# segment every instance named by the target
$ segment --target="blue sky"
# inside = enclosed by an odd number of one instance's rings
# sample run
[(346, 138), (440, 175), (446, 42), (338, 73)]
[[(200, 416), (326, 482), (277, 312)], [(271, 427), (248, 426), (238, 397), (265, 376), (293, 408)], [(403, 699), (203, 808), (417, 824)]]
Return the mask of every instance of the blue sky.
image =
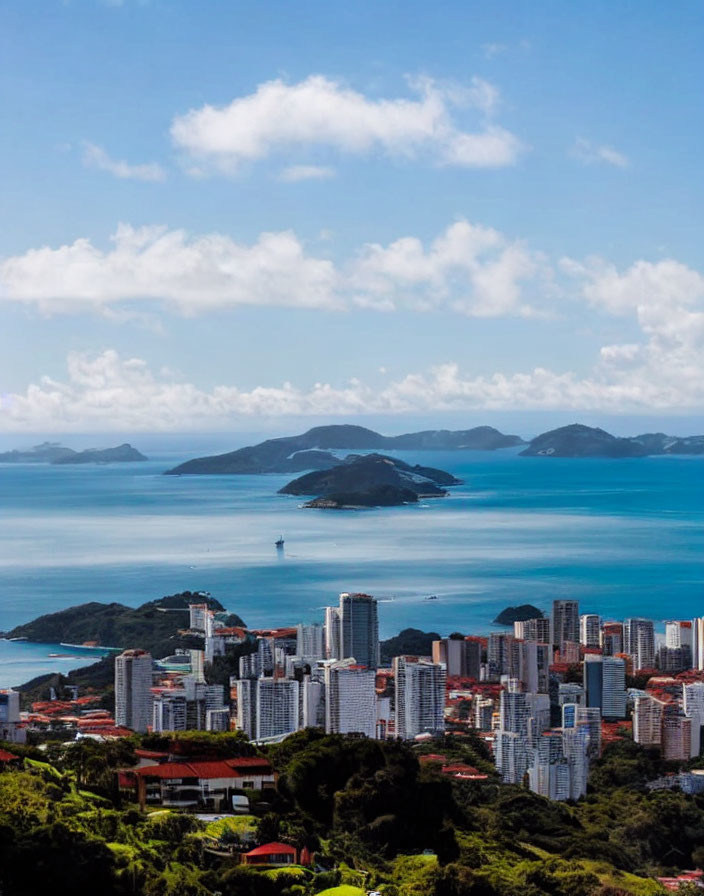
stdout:
[(702, 258), (702, 4), (525, 2), (339, 3), (338, 2), (15, 1), (0, 11), (0, 77), (4, 127), (0, 136), (0, 432), (253, 430), (308, 420), (374, 417), (396, 431), (412, 420), (479, 422), (533, 412), (540, 421), (676, 416), (680, 428), (704, 413), (704, 264)]

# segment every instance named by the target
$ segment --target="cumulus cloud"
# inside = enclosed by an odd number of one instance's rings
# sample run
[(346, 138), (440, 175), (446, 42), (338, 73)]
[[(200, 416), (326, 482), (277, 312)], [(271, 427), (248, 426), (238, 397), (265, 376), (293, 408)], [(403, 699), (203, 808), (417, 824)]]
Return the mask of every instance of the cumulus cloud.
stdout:
[(158, 163), (130, 164), (125, 161), (112, 159), (102, 147), (85, 141), (83, 145), (83, 163), (85, 167), (91, 168), (107, 172), (120, 179), (127, 179), (154, 182), (159, 182), (166, 179), (166, 172)]
[(573, 155), (585, 164), (605, 163), (615, 167), (624, 168), (629, 167), (629, 159), (622, 153), (610, 146), (596, 144), (582, 137), (578, 137), (573, 147)]
[(89, 309), (102, 310), (119, 303), (137, 300), (160, 300), (186, 314), (241, 305), (282, 306), (305, 308), (336, 308), (339, 304), (335, 292), (337, 274), (332, 263), (324, 259), (307, 256), (301, 243), (291, 231), (261, 234), (254, 245), (244, 245), (216, 233), (190, 239), (184, 231), (156, 227), (134, 228), (122, 224), (112, 238), (112, 248), (106, 251), (98, 249), (86, 238), (55, 249), (43, 247), (6, 260), (0, 264), (0, 300), (38, 304), (46, 312), (71, 312)]
[(356, 300), (359, 304), (391, 310), (401, 305), (423, 311), (443, 306), (473, 316), (493, 316), (527, 314), (532, 309), (522, 300), (522, 283), (538, 274), (541, 257), (516, 242), (511, 242), (494, 229), (459, 221), (449, 227), (426, 248), (416, 237), (404, 237), (386, 246), (369, 244), (363, 248), (351, 268), (350, 283), (356, 291)]
[(290, 231), (262, 234), (253, 245), (244, 245), (218, 233), (192, 237), (180, 230), (151, 227), (137, 229), (122, 224), (114, 234), (111, 249), (101, 250), (85, 238), (55, 249), (46, 246), (0, 262), (0, 301), (36, 304), (47, 313), (73, 312), (91, 309), (105, 313), (127, 303), (158, 300), (188, 315), (246, 305), (271, 306), (337, 310), (362, 306), (379, 310), (444, 308), (472, 316), (524, 315), (533, 311), (523, 296), (525, 284), (544, 275), (545, 266), (539, 254), (491, 229), (458, 220), (425, 247), (417, 237), (403, 237), (387, 245), (369, 244), (340, 264), (307, 253), (302, 242)]
[(470, 167), (499, 167), (514, 164), (522, 148), (519, 140), (512, 133), (485, 120), (479, 122), (476, 130), (465, 132), (454, 120), (452, 111), (462, 105), (469, 106), (485, 117), (494, 109), (498, 100), (498, 90), (481, 78), (473, 78), (467, 86), (439, 85), (426, 77), (410, 83), (418, 98), (374, 99), (321, 75), (313, 75), (295, 85), (278, 79), (261, 84), (254, 93), (234, 99), (229, 105), (221, 107), (206, 105), (175, 118), (171, 127), (171, 135), (175, 145), (198, 163), (197, 169), (201, 174), (205, 166), (229, 174), (236, 172), (242, 164), (264, 158), (277, 151), (324, 146), (343, 153), (366, 155), (376, 151), (407, 158), (423, 156), (437, 163)]
[(205, 391), (192, 383), (174, 380), (166, 371), (157, 376), (141, 358), (123, 358), (113, 349), (97, 355), (69, 354), (65, 380), (43, 377), (21, 393), (0, 395), (0, 431), (185, 431), (193, 429), (231, 427), (238, 419), (285, 416), (348, 417), (368, 413), (397, 414), (503, 409), (582, 410), (613, 412), (684, 409), (704, 407), (704, 312), (691, 312), (675, 321), (651, 320), (646, 343), (604, 347), (590, 375), (581, 377), (570, 371), (555, 371), (540, 366), (522, 373), (473, 376), (462, 371), (457, 363), (450, 362), (379, 385), (354, 379), (340, 385), (320, 382), (306, 389), (288, 382), (243, 390), (229, 383)]

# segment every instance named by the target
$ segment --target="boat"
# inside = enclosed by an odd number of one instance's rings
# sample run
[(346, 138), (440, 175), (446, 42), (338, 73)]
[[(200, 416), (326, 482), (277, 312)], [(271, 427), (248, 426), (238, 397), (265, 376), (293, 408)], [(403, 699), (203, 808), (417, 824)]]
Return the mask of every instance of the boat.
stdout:
[(277, 541), (275, 543), (276, 548), (279, 549), (283, 549), (284, 545), (284, 539), (282, 535), (281, 535)]
[(430, 595), (425, 598), (425, 600), (431, 601), (429, 600), (438, 600), (438, 596), (436, 595)]

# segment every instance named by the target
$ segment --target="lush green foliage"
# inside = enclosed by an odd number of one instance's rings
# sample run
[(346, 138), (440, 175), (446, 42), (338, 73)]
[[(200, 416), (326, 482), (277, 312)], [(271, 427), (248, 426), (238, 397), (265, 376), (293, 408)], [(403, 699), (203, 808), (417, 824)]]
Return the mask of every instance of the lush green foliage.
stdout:
[[(140, 813), (135, 806), (121, 805), (113, 786), (113, 769), (133, 763), (136, 739), (106, 744), (83, 742), (64, 747), (53, 744), (45, 754), (30, 748), (21, 750), (26, 768), (0, 773), (0, 893), (10, 896), (49, 891), (58, 894), (86, 891), (123, 896), (204, 896), (218, 892), (225, 896), (347, 896), (375, 889), (387, 896), (654, 896), (663, 892), (651, 875), (693, 866), (704, 860), (704, 799), (675, 792), (647, 792), (642, 783), (663, 769), (656, 757), (630, 744), (609, 745), (594, 771), (594, 786), (587, 798), (574, 805), (552, 803), (521, 788), (500, 785), (492, 773), (485, 782), (448, 780), (434, 763), (418, 763), (420, 752), (435, 752), (491, 770), (484, 745), (477, 738), (443, 738), (420, 747), (327, 735), (308, 729), (265, 751), (280, 773), (279, 793), (253, 816), (234, 817), (206, 824), (175, 810)], [(261, 842), (276, 839), (316, 851), (316, 870), (296, 866), (268, 871), (237, 864), (231, 853), (254, 835)], [(239, 736), (193, 733), (176, 744), (161, 738), (143, 738), (138, 742), (194, 756), (234, 756), (255, 750)]]

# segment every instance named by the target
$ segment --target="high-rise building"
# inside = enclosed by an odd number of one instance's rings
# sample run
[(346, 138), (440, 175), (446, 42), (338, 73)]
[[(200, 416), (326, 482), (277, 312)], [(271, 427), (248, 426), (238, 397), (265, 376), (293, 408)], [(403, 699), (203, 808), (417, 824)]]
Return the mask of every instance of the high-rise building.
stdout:
[(152, 723), (152, 656), (140, 648), (125, 651), (115, 658), (114, 686), (115, 690), (115, 718), (117, 726), (123, 726), (144, 734)]
[(236, 701), (235, 714), (235, 721), (236, 729), (244, 732), (249, 740), (255, 740), (257, 732), (256, 720), (257, 700), (256, 680), (250, 679), (239, 679), (235, 685), (235, 697)]
[(489, 680), (498, 681), (503, 675), (512, 678), (520, 678), (520, 643), (512, 635), (504, 633), (492, 633), (489, 637), (487, 653)]
[(342, 734), (355, 733), (363, 734), (371, 738), (375, 737), (377, 716), (376, 707), (375, 671), (359, 664), (352, 657), (338, 661), (328, 661), (325, 665), (325, 723), (326, 733), (338, 733)]
[(692, 622), (692, 631), (693, 667), (698, 670), (704, 670), (704, 617), (697, 617)]
[(260, 678), (255, 682), (257, 693), (256, 724), (256, 741), (278, 737), (295, 732), (299, 727), (299, 683), (295, 680), (268, 678)]
[(529, 786), (531, 790), (550, 799), (557, 800), (577, 799), (586, 793), (589, 761), (588, 756), (589, 731), (583, 726), (577, 726), (566, 730), (556, 729), (545, 731), (538, 737), (531, 764), (528, 772)]
[(230, 711), (226, 706), (218, 709), (208, 709), (206, 713), (206, 731), (219, 732), (229, 731), (230, 725)]
[(559, 599), (553, 601), (552, 614), (552, 643), (560, 650), (565, 641), (579, 643), (579, 608), (578, 601)]
[(454, 677), (471, 678), (479, 681), (481, 666), (481, 643), (478, 639), (446, 638), (432, 642), (432, 658), (434, 663), (441, 663), (446, 666), (447, 676)]
[(580, 616), (580, 636), (579, 640), (582, 646), (592, 648), (597, 648), (601, 646), (601, 619), (599, 615), (593, 614), (584, 614)]
[(209, 610), (208, 603), (194, 603), (189, 605), (189, 628), (194, 631), (206, 632), (207, 624), (207, 618), (211, 611)]
[(603, 718), (616, 720), (625, 718), (626, 712), (625, 664), (623, 660), (615, 657), (603, 657), (602, 714)]
[(152, 730), (157, 733), (165, 732), (182, 731), (187, 730), (187, 703), (185, 689), (181, 688), (160, 688), (154, 690), (152, 704)]
[(665, 640), (666, 647), (671, 648), (689, 647), (691, 653), (693, 649), (693, 623), (688, 619), (683, 621), (668, 621), (665, 626), (666, 642)]
[(521, 640), (551, 644), (551, 620), (547, 617), (539, 617), (522, 621), (514, 621), (514, 637)]
[(603, 662), (604, 658), (601, 656), (587, 654), (584, 659), (583, 670), (583, 681), (586, 706), (601, 709), (603, 700)]
[(240, 678), (258, 678), (262, 676), (272, 676), (274, 672), (274, 652), (271, 638), (261, 637), (257, 639), (257, 650), (253, 653), (240, 657), (239, 662), (239, 672)]
[(354, 658), (358, 664), (374, 670), (379, 666), (379, 645), (377, 600), (370, 595), (357, 593), (341, 593), (339, 611), (340, 621), (341, 659)]
[(692, 719), (684, 714), (677, 704), (665, 704), (663, 709), (662, 724), (662, 759), (669, 761), (688, 761), (692, 756)]
[(634, 701), (633, 716), (633, 739), (635, 743), (650, 747), (660, 747), (662, 739), (662, 730), (663, 712), (665, 704), (661, 701), (649, 695), (636, 697)]
[(308, 625), (300, 624), (297, 627), (297, 643), (296, 654), (308, 662), (324, 659), (326, 655), (325, 646), (325, 629), (323, 625), (318, 623), (313, 623)]
[(333, 660), (340, 659), (342, 655), (340, 624), (340, 612), (339, 607), (326, 607), (325, 612), (324, 632), (325, 658), (329, 660)]
[(655, 645), (654, 628), (652, 620), (641, 618), (631, 618), (624, 621), (624, 652), (632, 657), (635, 671), (646, 669), (651, 669), (655, 667)]
[(602, 648), (604, 656), (611, 656), (619, 654), (623, 652), (623, 624), (619, 622), (613, 622), (609, 623), (604, 623), (602, 627)]
[(426, 732), (434, 733), (443, 732), (445, 727), (444, 718), (446, 670), (444, 665), (413, 656), (401, 656), (393, 659), (395, 698), (395, 732), (397, 737), (408, 740)]
[(473, 707), (474, 715), (474, 727), (479, 730), (488, 732), (492, 730), (492, 726), (494, 710), (494, 702), (491, 698), (478, 695), (474, 697)]
[(531, 761), (535, 745), (540, 734), (550, 726), (550, 702), (547, 694), (531, 694), (520, 692), (517, 682), (509, 682), (509, 689), (502, 691), (500, 699), (500, 720), (495, 742), (495, 758), (497, 769), (505, 783), (521, 783)]

